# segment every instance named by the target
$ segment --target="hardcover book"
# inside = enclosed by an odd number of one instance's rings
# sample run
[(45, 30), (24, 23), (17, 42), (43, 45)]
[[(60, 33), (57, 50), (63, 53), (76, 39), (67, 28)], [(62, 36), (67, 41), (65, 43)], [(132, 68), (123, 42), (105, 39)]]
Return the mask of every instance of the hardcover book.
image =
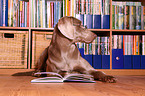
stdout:
[(57, 73), (51, 72), (38, 72), (33, 74), (35, 75), (33, 76), (46, 75), (48, 76), (46, 77), (39, 78), (33, 79), (32, 78), (31, 83), (56, 83), (71, 82), (76, 82), (91, 83), (95, 83), (95, 82), (92, 75), (82, 74), (72, 73), (74, 74), (68, 74), (64, 76), (64, 77)]

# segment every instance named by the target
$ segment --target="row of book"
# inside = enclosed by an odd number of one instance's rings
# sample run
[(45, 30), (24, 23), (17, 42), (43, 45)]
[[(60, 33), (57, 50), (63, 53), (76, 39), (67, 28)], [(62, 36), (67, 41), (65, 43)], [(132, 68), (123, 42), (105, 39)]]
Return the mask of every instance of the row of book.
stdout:
[(36, 27), (47, 28), (51, 28), (55, 27), (55, 26), (60, 18), (61, 18), (63, 14), (62, 7), (62, 1), (56, 1), (40, 0), (32, 0), (31, 7), (31, 27)]
[(113, 35), (112, 42), (112, 49), (123, 49), (123, 55), (145, 55), (145, 35)]
[(76, 18), (77, 18), (83, 22), (81, 23), (85, 26), (87, 26), (87, 28), (92, 29), (109, 29), (110, 27), (110, 0), (76, 0)]
[(145, 7), (141, 5), (141, 2), (119, 2), (113, 1), (112, 4), (112, 29), (127, 29), (134, 30), (134, 29), (138, 30), (145, 29)]
[[(113, 35), (112, 38), (112, 49), (123, 49), (123, 55), (145, 55), (145, 35)], [(76, 44), (78, 48), (81, 48), (85, 51), (83, 51), (84, 53), (82, 54), (87, 55), (110, 55), (110, 46), (109, 46), (110, 44), (109, 37), (100, 37), (98, 36), (93, 42), (89, 44), (78, 42)]]
[(84, 49), (84, 53), (82, 54), (89, 55), (110, 55), (109, 42), (109, 37), (98, 37), (100, 36), (96, 37), (96, 38), (93, 42), (89, 44), (78, 42), (76, 44), (78, 48), (83, 48)]
[(16, 0), (0, 0), (0, 26), (4, 26), (15, 27), (29, 27), (29, 2), (22, 1)]

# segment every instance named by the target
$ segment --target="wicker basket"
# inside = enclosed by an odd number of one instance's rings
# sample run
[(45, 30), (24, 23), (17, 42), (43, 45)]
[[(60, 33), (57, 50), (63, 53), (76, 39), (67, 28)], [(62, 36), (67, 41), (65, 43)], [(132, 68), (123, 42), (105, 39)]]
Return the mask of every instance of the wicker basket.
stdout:
[(12, 31), (0, 30), (0, 68), (27, 68), (27, 57), (28, 41), (28, 32), (26, 31)]
[(51, 40), (53, 32), (47, 32), (49, 31), (46, 32), (42, 31), (44, 32), (34, 31), (33, 30), (32, 42), (33, 46), (32, 44), (32, 67), (30, 68), (35, 68), (35, 65), (37, 61), (40, 56), (40, 55), (44, 50), (46, 48), (50, 45)]

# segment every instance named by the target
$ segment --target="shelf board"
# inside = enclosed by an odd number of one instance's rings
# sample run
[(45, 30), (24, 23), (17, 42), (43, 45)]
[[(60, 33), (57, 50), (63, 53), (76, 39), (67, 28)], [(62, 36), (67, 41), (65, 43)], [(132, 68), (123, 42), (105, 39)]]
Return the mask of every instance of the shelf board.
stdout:
[(49, 31), (47, 30), (52, 31), (55, 29), (53, 28), (29, 28), (33, 31)]
[(124, 30), (112, 29), (112, 32), (145, 32), (145, 30), (126, 30), (128, 29)]
[(94, 31), (99, 31), (106, 32), (110, 32), (110, 29), (89, 29), (87, 30)]
[(28, 31), (29, 29), (29, 27), (0, 27), (0, 30), (14, 30), (17, 31), (15, 30), (22, 31)]

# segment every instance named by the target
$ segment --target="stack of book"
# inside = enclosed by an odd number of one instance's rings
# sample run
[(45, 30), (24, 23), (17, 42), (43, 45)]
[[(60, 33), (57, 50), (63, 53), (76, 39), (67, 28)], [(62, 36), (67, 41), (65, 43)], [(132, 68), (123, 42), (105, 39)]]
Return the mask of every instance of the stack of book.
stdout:
[(5, 28), (5, 26), (14, 27), (29, 27), (29, 2), (27, 2), (16, 0), (0, 0), (0, 26), (4, 26)]
[(145, 29), (144, 25), (145, 21), (144, 19), (145, 19), (144, 15), (145, 11), (145, 7), (141, 5), (141, 2), (119, 2), (113, 1), (112, 4), (112, 28), (115, 29), (127, 29), (134, 30), (134, 29), (138, 30)]

